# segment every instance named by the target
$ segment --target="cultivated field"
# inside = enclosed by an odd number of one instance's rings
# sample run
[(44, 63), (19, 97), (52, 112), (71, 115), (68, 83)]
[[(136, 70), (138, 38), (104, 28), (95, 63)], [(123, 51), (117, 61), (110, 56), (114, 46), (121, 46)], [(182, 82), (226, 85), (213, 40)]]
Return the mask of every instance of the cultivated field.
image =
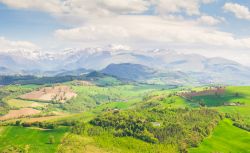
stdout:
[(193, 91), (181, 93), (180, 95), (184, 97), (189, 98), (200, 96), (215, 95), (220, 95), (225, 93), (225, 88), (223, 87), (217, 87), (215, 88), (209, 88), (204, 90), (198, 91)]
[(243, 119), (246, 123), (250, 124), (250, 117), (249, 113), (250, 107), (250, 87), (248, 86), (243, 86), (241, 87), (226, 87), (224, 93), (219, 95), (215, 94), (206, 95), (198, 96), (193, 96), (191, 100), (187, 103), (194, 104), (202, 103), (207, 106), (212, 107), (220, 112), (234, 115), (238, 116)]
[(33, 115), (40, 113), (40, 111), (32, 108), (21, 108), (23, 109), (15, 110), (11, 110), (8, 112), (9, 113), (5, 115), (0, 117), (0, 120), (6, 120), (10, 119), (23, 117)]
[[(10, 109), (14, 109), (18, 108), (21, 110), (12, 110), (6, 115), (1, 117), (7, 121), (0, 121), (4, 123), (0, 128), (0, 152), (11, 146), (23, 148), (28, 148), (30, 153), (37, 152), (45, 153), (55, 152), (59, 153), (80, 152), (93, 153), (97, 152), (103, 153), (107, 152), (112, 153), (169, 153), (175, 153), (180, 152), (180, 148), (192, 153), (233, 152), (240, 152), (245, 153), (249, 152), (250, 135), (248, 131), (234, 126), (236, 122), (245, 125), (249, 125), (250, 121), (249, 111), (250, 105), (250, 87), (236, 87), (216, 88), (202, 87), (189, 89), (185, 88), (167, 89), (167, 86), (138, 84), (132, 84), (100, 86), (88, 84), (88, 82), (72, 81), (59, 86), (40, 88), (28, 88), (26, 91), (23, 86), (13, 87), (9, 87), (10, 95), (4, 100)], [(161, 127), (155, 127), (155, 131), (149, 131), (145, 128), (142, 132), (135, 136), (116, 136), (118, 130), (124, 132), (128, 128), (135, 134), (138, 129), (129, 126), (131, 122), (139, 127), (148, 127), (143, 121), (160, 123)], [(97, 116), (104, 116), (107, 115), (107, 118), (99, 118), (102, 124), (113, 120), (115, 124), (106, 124), (113, 125), (121, 124), (127, 127), (116, 130), (115, 127), (104, 127), (94, 124), (96, 120)], [(145, 141), (144, 138), (159, 138), (160, 141), (156, 144)], [(56, 141), (52, 144), (48, 144), (49, 138), (52, 134)], [(31, 115), (19, 113), (24, 111), (25, 113), (35, 111), (34, 114), (39, 113), (30, 117), (27, 117)], [(75, 94), (75, 98), (66, 97), (67, 93)], [(54, 95), (63, 95), (62, 98), (56, 99)], [(50, 124), (54, 125), (52, 129), (48, 129)], [(130, 121), (130, 116), (136, 120)], [(238, 105), (225, 105), (227, 104), (240, 104)], [(115, 121), (117, 115), (121, 116)], [(16, 125), (18, 119), (20, 125)], [(163, 138), (167, 142), (162, 143)], [(15, 116), (9, 114), (20, 114)], [(117, 131), (114, 133), (110, 132), (113, 130)], [(212, 124), (209, 119), (213, 119)], [(163, 132), (168, 130), (168, 134)], [(1, 142), (5, 138), (6, 142)], [(70, 99), (70, 102), (64, 102)], [(170, 129), (179, 129), (174, 131)], [(20, 134), (20, 138), (16, 136)]]
[(67, 86), (60, 85), (60, 86), (47, 87), (34, 91), (25, 94), (20, 96), (21, 99), (31, 100), (40, 101), (47, 101), (60, 102), (62, 103), (67, 101), (77, 96), (77, 94), (71, 90), (71, 88)]
[(47, 105), (47, 103), (41, 103), (33, 101), (28, 100), (16, 99), (11, 99), (7, 101), (7, 104), (11, 106), (11, 107), (20, 108), (30, 107), (31, 108), (39, 107), (43, 107)]

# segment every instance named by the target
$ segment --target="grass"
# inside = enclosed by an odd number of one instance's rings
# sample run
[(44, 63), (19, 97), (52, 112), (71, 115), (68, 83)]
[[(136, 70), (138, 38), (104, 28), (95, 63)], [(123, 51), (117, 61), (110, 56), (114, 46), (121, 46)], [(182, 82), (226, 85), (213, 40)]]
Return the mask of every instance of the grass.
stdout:
[(85, 135), (79, 135), (69, 134), (64, 137), (62, 141), (63, 142), (59, 147), (59, 153), (67, 153), (72, 152), (79, 153), (77, 152), (92, 153), (178, 153), (177, 148), (173, 145), (154, 144), (148, 143), (145, 142), (131, 137), (115, 137), (107, 132), (105, 132), (101, 134), (102, 135), (92, 137)]
[(62, 145), (61, 143), (58, 147), (58, 153), (71, 153), (69, 152), (76, 153), (108, 153), (104, 150), (106, 149), (102, 149), (96, 146), (96, 144), (94, 144), (94, 142), (93, 138), (89, 137), (85, 137), (78, 135), (72, 134), (68, 134), (64, 136), (62, 140)]
[[(192, 98), (196, 101), (201, 101), (207, 105), (207, 106), (212, 107), (223, 113), (236, 114), (240, 116), (244, 121), (250, 124), (250, 117), (249, 113), (250, 109), (250, 86), (228, 86), (230, 87), (226, 87), (226, 89), (225, 94), (218, 96), (215, 95), (199, 96)], [(238, 106), (225, 106), (224, 103), (237, 103), (235, 102), (239, 102), (243, 104), (244, 105)], [(238, 93), (238, 96), (235, 96), (236, 93)], [(192, 104), (194, 103), (189, 103)]]
[[(25, 147), (29, 146), (29, 153), (55, 153), (58, 145), (59, 145), (60, 141), (64, 134), (67, 130), (67, 128), (63, 127), (53, 130), (44, 130), (27, 128), (7, 126), (8, 127), (0, 127), (0, 131), (2, 131), (0, 137), (0, 152), (7, 147), (11, 145), (16, 146)], [(55, 140), (55, 144), (48, 144), (49, 138), (50, 136), (54, 136)]]
[(239, 97), (235, 98), (230, 100), (230, 102), (241, 102), (245, 104), (241, 106), (229, 106), (219, 107), (215, 108), (217, 109), (221, 112), (226, 113), (237, 114), (249, 124), (250, 124), (250, 113), (249, 115), (250, 109), (250, 87), (248, 86), (242, 86), (240, 87), (228, 87), (227, 90), (228, 93), (233, 93), (237, 92), (239, 93)]
[[(0, 152), (5, 148), (10, 145), (25, 147), (26, 145), (30, 145), (29, 153), (52, 153), (56, 152), (57, 148), (61, 149), (61, 153), (69, 151), (82, 152), (83, 150), (87, 153), (103, 152), (114, 153), (163, 153), (161, 152), (171, 153), (178, 152), (175, 146), (160, 144), (152, 144), (130, 137), (115, 137), (105, 132), (99, 136), (89, 137), (90, 136), (65, 135), (67, 129), (62, 127), (61, 128), (49, 131), (27, 128), (6, 126), (8, 127), (0, 127)], [(168, 97), (168, 94), (176, 92), (181, 89), (173, 89), (169, 90), (164, 86), (160, 86), (137, 84), (118, 85), (101, 87), (102, 86), (75, 86), (68, 82), (67, 85), (71, 86), (78, 96), (63, 105), (69, 115), (50, 119), (49, 122), (62, 122), (66, 120), (78, 120), (87, 122), (104, 110), (109, 109), (133, 109), (134, 107), (153, 102), (159, 102), (159, 107), (176, 108), (181, 108), (190, 107), (195, 109), (198, 106), (194, 103), (188, 102), (181, 97), (175, 96)], [(250, 136), (249, 132), (243, 130), (233, 126), (231, 121), (226, 119), (222, 121), (214, 131), (212, 135), (207, 138), (196, 148), (189, 149), (190, 153), (233, 152), (245, 153), (250, 152)], [(218, 97), (214, 95), (195, 97), (196, 101), (203, 100), (211, 109), (216, 109), (223, 113), (239, 114), (247, 123), (250, 123), (250, 87), (227, 87), (224, 95)], [(14, 99), (19, 95), (39, 87), (34, 85), (26, 85), (24, 86), (7, 86), (5, 90), (13, 91), (13, 93), (5, 99), (10, 106), (18, 108), (25, 107), (31, 107), (32, 103), (44, 104), (39, 102)], [(241, 102), (245, 104), (241, 106), (224, 106), (224, 102)], [(54, 136), (56, 140), (56, 144), (47, 144), (50, 135)], [(65, 138), (65, 144), (59, 144), (62, 138)], [(202, 87), (194, 89), (198, 91), (203, 89)], [(106, 82), (113, 81), (108, 78)], [(236, 91), (240, 96), (235, 96)], [(148, 96), (150, 97), (146, 100), (144, 98)], [(58, 105), (53, 105), (60, 109)], [(70, 114), (75, 112), (79, 114)]]
[[(232, 87), (226, 87), (225, 93), (221, 95), (214, 95), (198, 96), (191, 98), (195, 101), (203, 102), (204, 103), (208, 106), (220, 106), (224, 105), (224, 103), (240, 102), (246, 104), (250, 104), (250, 100), (249, 102), (250, 96), (250, 87), (246, 86), (236, 87)], [(238, 96), (236, 96), (236, 93), (238, 93)]]
[(7, 101), (7, 104), (11, 107), (17, 108), (32, 107), (43, 107), (48, 104), (44, 103), (41, 103), (33, 101), (24, 100), (20, 99), (11, 99)]
[(160, 144), (155, 144), (147, 143), (143, 141), (130, 137), (115, 137), (112, 135), (108, 134), (104, 134), (97, 137), (94, 137), (95, 143), (101, 148), (105, 148), (108, 152), (115, 153), (176, 153), (178, 152), (176, 146)]
[[(127, 84), (129, 85), (124, 85), (108, 86), (104, 87), (96, 86), (72, 86), (73, 90), (76, 92), (78, 96), (70, 101), (69, 103), (64, 105), (66, 110), (70, 111), (71, 112), (80, 112), (88, 110), (93, 108), (99, 105), (107, 103), (113, 103), (109, 105), (118, 105), (118, 107), (128, 107), (130, 104), (142, 101), (143, 96), (149, 93), (158, 90), (162, 87), (151, 85), (140, 85), (142, 84), (137, 85)], [(122, 104), (122, 102), (126, 103), (128, 104)], [(114, 103), (117, 102), (119, 103)]]
[(162, 101), (163, 105), (169, 108), (184, 108), (189, 106), (183, 98), (177, 96), (173, 96), (169, 98), (167, 98)]
[(189, 150), (190, 153), (218, 153), (216, 152), (225, 153), (249, 153), (250, 151), (250, 144), (249, 146), (250, 140), (250, 133), (246, 131), (236, 127), (232, 125), (232, 121), (226, 119), (222, 121), (221, 121), (217, 127), (215, 129), (212, 135), (204, 140), (199, 146), (198, 148), (194, 148), (190, 149)]
[(62, 117), (46, 121), (49, 122), (53, 122), (60, 123), (66, 121), (80, 121), (87, 122), (94, 118), (94, 117), (97, 115), (92, 113), (92, 112), (82, 112), (84, 113), (72, 114)]
[(8, 96), (6, 96), (3, 98), (2, 99), (3, 102), (8, 103), (8, 100), (16, 98), (21, 95), (25, 93), (29, 92), (39, 87), (40, 86), (34, 85), (21, 85), (23, 86), (19, 85), (7, 85), (9, 86), (4, 86), (4, 87), (0, 89), (0, 91), (3, 91), (8, 93)]
[(94, 108), (92, 112), (98, 113), (99, 112), (104, 111), (102, 110), (113, 109), (127, 109), (133, 104), (135, 103), (131, 102), (111, 102), (109, 103), (103, 104), (98, 106), (95, 108)]

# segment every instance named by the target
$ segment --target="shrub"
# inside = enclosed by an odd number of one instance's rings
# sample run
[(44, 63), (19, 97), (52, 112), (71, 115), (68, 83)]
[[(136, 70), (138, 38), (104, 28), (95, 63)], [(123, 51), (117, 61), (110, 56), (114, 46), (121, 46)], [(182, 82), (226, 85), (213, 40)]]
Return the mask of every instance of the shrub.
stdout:
[(33, 125), (31, 123), (25, 122), (21, 124), (23, 125), (21, 126), (26, 127), (31, 127)]
[(71, 128), (71, 132), (78, 135), (81, 135), (85, 133), (86, 125), (85, 123), (77, 123)]
[(87, 132), (89, 136), (98, 136), (104, 131), (103, 128), (99, 127), (92, 127), (88, 129)]
[(55, 137), (51, 135), (50, 137), (49, 135), (49, 139), (48, 143), (50, 144), (54, 144), (55, 142)]
[(8, 146), (0, 153), (27, 153), (24, 148), (23, 148), (19, 146), (18, 146), (10, 145), (12, 146)]
[(19, 120), (18, 119), (15, 123), (15, 126), (20, 126), (21, 125), (21, 121)]

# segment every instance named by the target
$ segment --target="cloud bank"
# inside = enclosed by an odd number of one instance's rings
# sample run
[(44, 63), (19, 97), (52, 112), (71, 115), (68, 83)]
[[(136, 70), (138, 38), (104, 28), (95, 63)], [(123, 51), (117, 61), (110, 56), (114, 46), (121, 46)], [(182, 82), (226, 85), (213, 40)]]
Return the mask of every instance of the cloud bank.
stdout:
[[(250, 57), (250, 36), (246, 35), (239, 36), (231, 31), (226, 31), (222, 28), (227, 22), (228, 15), (233, 14), (236, 18), (244, 20), (250, 20), (250, 12), (248, 7), (241, 4), (226, 2), (220, 6), (220, 11), (226, 16), (221, 16), (214, 13), (203, 12), (202, 6), (212, 5), (218, 1), (214, 0), (45, 0), (0, 0), (0, 2), (13, 9), (39, 11), (44, 12), (54, 17), (60, 21), (67, 24), (67, 28), (63, 27), (56, 29), (53, 34), (55, 42), (57, 46), (70, 47), (85, 47), (96, 46), (94, 47), (106, 46), (110, 44), (118, 44), (118, 46), (130, 46), (125, 49), (131, 48), (168, 48), (188, 51), (189, 52), (196, 52), (195, 49), (205, 50), (205, 54), (211, 56), (216, 56), (218, 55), (226, 57)], [(14, 42), (1, 38), (0, 45), (3, 49), (18, 48), (38, 48), (34, 44), (27, 42), (20, 41)], [(221, 50), (221, 54), (218, 54), (219, 50)]]
[(5, 51), (20, 50), (35, 50), (39, 49), (39, 47), (32, 43), (27, 41), (13, 41), (9, 40), (4, 37), (0, 37), (0, 52)]

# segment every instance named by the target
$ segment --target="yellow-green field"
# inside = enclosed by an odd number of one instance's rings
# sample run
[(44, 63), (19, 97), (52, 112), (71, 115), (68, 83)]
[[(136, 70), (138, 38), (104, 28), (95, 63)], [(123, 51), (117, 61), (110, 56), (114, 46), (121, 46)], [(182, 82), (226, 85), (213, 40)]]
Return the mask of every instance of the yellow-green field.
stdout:
[(43, 107), (47, 105), (47, 103), (41, 103), (33, 101), (24, 100), (20, 99), (11, 99), (6, 102), (12, 107), (17, 108), (32, 107), (32, 108), (37, 107)]
[(190, 153), (218, 153), (216, 152), (225, 153), (249, 153), (250, 151), (250, 144), (249, 146), (250, 140), (250, 132), (243, 130), (232, 125), (232, 121), (226, 119), (220, 122), (220, 123), (215, 129), (212, 135), (207, 138), (200, 144), (198, 148), (194, 148), (190, 149), (189, 150)]
[[(56, 103), (50, 102), (46, 103), (37, 101), (18, 99), (20, 95), (36, 90), (39, 86), (7, 86), (5, 90), (12, 93), (2, 99), (8, 105), (10, 109), (34, 108), (41, 111), (37, 116), (24, 117), (16, 119), (11, 119), (2, 123), (11, 124), (15, 124), (17, 120), (27, 123), (38, 122), (55, 123), (60, 124), (66, 122), (78, 121), (83, 122), (92, 127), (89, 122), (97, 116), (107, 112), (136, 110), (141, 113), (141, 117), (147, 116), (149, 112), (154, 111), (159, 113), (165, 109), (173, 110), (165, 115), (170, 115), (177, 111), (190, 111), (206, 109), (212, 110), (216, 110), (221, 113), (220, 115), (224, 117), (228, 114), (239, 116), (242, 122), (250, 124), (250, 87), (226, 87), (225, 93), (221, 95), (208, 95), (193, 97), (193, 101), (189, 101), (175, 93), (185, 91), (180, 88), (172, 89), (168, 89), (162, 86), (139, 84), (128, 84), (109, 86), (83, 85), (74, 85), (71, 81), (63, 84), (70, 87), (78, 96), (64, 103)], [(105, 131), (97, 135), (91, 136), (87, 134), (77, 135), (68, 132), (71, 125), (67, 128), (61, 127), (51, 130), (42, 130), (38, 128), (25, 128), (21, 126), (4, 126), (0, 127), (0, 152), (11, 146), (23, 148), (28, 148), (30, 153), (53, 153), (58, 151), (60, 153), (70, 153), (69, 149), (76, 152), (93, 153), (178, 153), (179, 144), (172, 145), (161, 143), (152, 144), (144, 141), (132, 136), (118, 137), (109, 132)], [(195, 148), (186, 147), (190, 153), (215, 153), (220, 152), (227, 153), (231, 152), (240, 153), (246, 153), (250, 152), (250, 134), (245, 130), (239, 128), (232, 125), (232, 120), (228, 118), (224, 118), (220, 123), (216, 122), (213, 132), (206, 136), (202, 137), (203, 141), (199, 141), (199, 146)], [(152, 121), (163, 119), (164, 117), (155, 116), (155, 113), (150, 114)], [(55, 144), (48, 144), (48, 139), (52, 134), (55, 138)], [(195, 119), (187, 122), (184, 128), (191, 127)], [(227, 106), (226, 103), (240, 103), (240, 105), (234, 106)], [(198, 87), (193, 90), (200, 91), (204, 90), (204, 87)], [(172, 120), (166, 117), (166, 120), (157, 122), (162, 123)], [(198, 102), (204, 102), (206, 106), (200, 106)], [(48, 114), (55, 113), (55, 116)]]
[[(17, 147), (23, 148), (27, 148), (28, 152), (31, 153), (55, 153), (57, 149), (57, 147), (60, 143), (61, 138), (62, 138), (67, 130), (67, 128), (61, 127), (57, 129), (53, 130), (45, 130), (28, 128), (18, 127), (13, 127), (10, 126), (6, 127), (0, 127), (1, 134), (0, 137), (0, 153), (4, 150), (6, 150), (12, 146)], [(49, 144), (49, 139), (50, 135), (54, 137), (55, 141), (53, 144)]]

